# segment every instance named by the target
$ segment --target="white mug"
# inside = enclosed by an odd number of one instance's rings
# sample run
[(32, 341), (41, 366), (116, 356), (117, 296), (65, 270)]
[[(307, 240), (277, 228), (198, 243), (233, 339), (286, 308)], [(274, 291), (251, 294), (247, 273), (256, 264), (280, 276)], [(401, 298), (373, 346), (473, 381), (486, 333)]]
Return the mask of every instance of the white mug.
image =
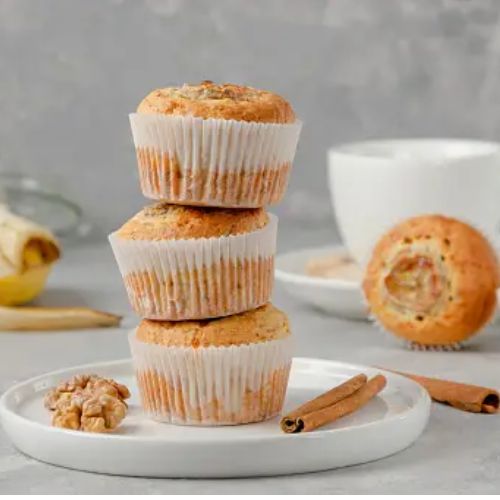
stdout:
[(500, 143), (453, 139), (409, 139), (376, 141), (348, 144), (329, 150), (329, 173), (330, 191), (336, 218), (343, 241), (353, 257), (361, 264), (365, 264), (377, 240), (393, 225), (411, 216), (435, 213), (451, 216), (467, 222), (483, 232), (496, 247), (500, 247)]

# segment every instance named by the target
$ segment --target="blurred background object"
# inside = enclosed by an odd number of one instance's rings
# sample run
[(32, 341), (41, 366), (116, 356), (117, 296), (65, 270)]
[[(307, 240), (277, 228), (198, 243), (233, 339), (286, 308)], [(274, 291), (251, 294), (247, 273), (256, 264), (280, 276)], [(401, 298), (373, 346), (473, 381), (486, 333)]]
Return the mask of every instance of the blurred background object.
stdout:
[(38, 296), (44, 288), (48, 276), (54, 263), (59, 259), (61, 253), (59, 244), (50, 230), (28, 219), (14, 214), (4, 205), (0, 205), (0, 305), (20, 305), (29, 302)]
[(454, 139), (407, 139), (387, 141), (372, 141), (342, 145), (329, 151), (329, 181), (336, 221), (344, 243), (356, 261), (362, 265), (369, 260), (374, 246), (383, 234), (396, 224), (407, 218), (424, 214), (441, 214), (463, 220), (480, 229), (496, 248), (500, 250), (500, 205), (499, 201), (500, 185), (500, 143)]
[(500, 134), (500, 117), (494, 105), (500, 98), (500, 12), (498, 0), (308, 0), (214, 0), (85, 0), (0, 0), (0, 105), (3, 116), (0, 126), (0, 164), (15, 171), (18, 164), (26, 175), (44, 181), (47, 176), (57, 177), (63, 187), (56, 192), (80, 205), (91, 222), (107, 232), (145, 204), (138, 186), (133, 148), (127, 117), (147, 91), (162, 85), (209, 79), (242, 83), (276, 91), (291, 101), (305, 125), (287, 196), (280, 206), (272, 209), (285, 220), (309, 221), (303, 232), (294, 231), (290, 241), (304, 244), (308, 233), (323, 227), (331, 236), (334, 228), (327, 187), (325, 151), (334, 144), (373, 138), (439, 136), (496, 139)]
[(4, 172), (0, 171), (0, 203), (8, 206), (10, 210), (16, 214), (26, 218), (48, 228), (59, 237), (66, 237), (86, 232), (85, 226), (81, 225), (82, 213), (80, 207), (75, 203), (67, 199), (63, 195), (51, 190), (37, 179), (15, 172)]

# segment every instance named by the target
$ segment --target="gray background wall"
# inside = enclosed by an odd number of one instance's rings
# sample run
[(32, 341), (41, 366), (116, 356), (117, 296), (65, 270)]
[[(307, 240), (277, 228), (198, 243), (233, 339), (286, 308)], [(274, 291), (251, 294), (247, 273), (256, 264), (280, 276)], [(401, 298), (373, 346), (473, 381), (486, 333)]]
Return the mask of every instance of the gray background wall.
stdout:
[(341, 142), (376, 137), (423, 136), (465, 136), (494, 139), (500, 135), (500, 24), (500, 1), (494, 0), (94, 0), (0, 0), (0, 169), (25, 171), (44, 179), (80, 203), (90, 219), (104, 230), (116, 226), (145, 203), (139, 191), (127, 115), (147, 92), (156, 87), (205, 79), (243, 83), (274, 90), (290, 99), (305, 124), (287, 199), (276, 211), (286, 218), (308, 221), (309, 225), (324, 226), (332, 223), (325, 171), (327, 147)]

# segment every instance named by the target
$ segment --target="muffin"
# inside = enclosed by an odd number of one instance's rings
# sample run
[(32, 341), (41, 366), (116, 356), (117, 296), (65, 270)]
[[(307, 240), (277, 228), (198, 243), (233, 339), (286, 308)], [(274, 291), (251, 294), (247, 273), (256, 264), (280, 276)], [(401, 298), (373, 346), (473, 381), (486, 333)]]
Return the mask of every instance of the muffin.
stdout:
[(363, 288), (372, 313), (383, 327), (397, 336), (411, 342), (413, 347), (459, 347), (461, 342), (473, 335), (488, 322), (496, 308), (496, 290), (499, 284), (499, 271), (495, 252), (485, 238), (475, 229), (460, 221), (438, 215), (431, 215), (412, 218), (396, 226), (383, 236), (376, 246), (366, 271)]
[(261, 209), (230, 210), (218, 208), (184, 207), (160, 202), (142, 210), (109, 237), (132, 307), (141, 317), (159, 320), (177, 320), (200, 319), (230, 315), (258, 307), (268, 302), (272, 293), (277, 224), (277, 218)]
[(289, 103), (281, 97), (273, 93), (248, 87), (230, 84), (219, 85), (206, 81), (196, 85), (185, 85), (154, 90), (144, 98), (130, 118), (133, 137), (136, 150), (142, 192), (146, 197), (184, 205), (226, 207), (261, 207), (279, 202), (285, 191), (301, 128)]
[(292, 349), (289, 325), (286, 315), (268, 303), (257, 309), (229, 317), (209, 320), (180, 322), (163, 322), (143, 320), (129, 338), (135, 371), (143, 408), (151, 418), (169, 423), (192, 425), (230, 425), (261, 421), (276, 416), (281, 412), (286, 390), (291, 362)]

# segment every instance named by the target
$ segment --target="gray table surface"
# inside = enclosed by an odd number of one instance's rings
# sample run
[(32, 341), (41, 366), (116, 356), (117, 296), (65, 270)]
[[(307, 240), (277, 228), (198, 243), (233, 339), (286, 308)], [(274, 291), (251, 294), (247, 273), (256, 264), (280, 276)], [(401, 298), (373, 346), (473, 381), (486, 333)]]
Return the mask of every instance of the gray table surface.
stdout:
[[(84, 493), (89, 494), (110, 493), (187, 493), (280, 493), (284, 494), (315, 493), (500, 493), (500, 416), (475, 415), (434, 404), (428, 428), (414, 445), (397, 455), (372, 463), (319, 473), (279, 477), (215, 480), (151, 479), (107, 476), (70, 470), (40, 463), (17, 452), (0, 429), (0, 493)], [(129, 355), (124, 331), (136, 321), (129, 309), (119, 275), (108, 246), (102, 241), (96, 244), (70, 248), (56, 269), (40, 303), (48, 305), (84, 304), (126, 314), (124, 329), (55, 333), (0, 333), (0, 393), (17, 381), (63, 367), (97, 361), (123, 358)], [(365, 364), (374, 364), (496, 387), (500, 386), (500, 334), (498, 326), (492, 326), (474, 340), (466, 351), (455, 353), (414, 353), (407, 351), (366, 323), (339, 320), (311, 309), (287, 296), (284, 290), (277, 283), (274, 302), (289, 314), (296, 339), (298, 355), (342, 360)], [(300, 229), (291, 227), (280, 231), (280, 250), (332, 241), (329, 229)]]

